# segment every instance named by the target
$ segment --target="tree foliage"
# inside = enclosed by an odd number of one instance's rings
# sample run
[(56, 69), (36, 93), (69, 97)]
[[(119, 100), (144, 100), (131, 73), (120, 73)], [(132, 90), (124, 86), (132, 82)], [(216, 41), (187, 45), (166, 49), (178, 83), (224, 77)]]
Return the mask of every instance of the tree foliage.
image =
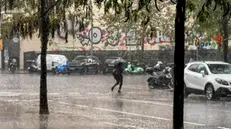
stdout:
[[(39, 0), (13, 0), (13, 3), (9, 4), (6, 5), (7, 10), (22, 10), (22, 14), (13, 14), (10, 18), (6, 19), (4, 19), (3, 24), (8, 25), (3, 28), (2, 29), (2, 38), (8, 38), (13, 36), (17, 34), (19, 34), (24, 38), (32, 38), (33, 33), (37, 33), (40, 25), (39, 16), (40, 18), (39, 10), (40, 12), (40, 4)], [(48, 6), (46, 13), (49, 14), (49, 31), (52, 38), (54, 38), (55, 32), (59, 33), (60, 29), (60, 23), (64, 23), (65, 30), (67, 30), (67, 22), (66, 24), (67, 19), (70, 19), (77, 22), (80, 26), (79, 28), (80, 30), (84, 28), (84, 23), (88, 20), (91, 15), (90, 10), (90, 5), (89, 0), (50, 0), (47, 2)], [(67, 39), (68, 33), (67, 35), (66, 33), (66, 41)], [(5, 5), (3, 4), (0, 2), (1, 5)], [(72, 34), (73, 34), (74, 37), (74, 31)]]
[[(125, 10), (121, 10), (120, 14), (115, 14), (115, 11), (113, 10), (108, 11), (102, 18), (105, 22), (104, 25), (116, 25), (121, 29), (123, 29), (131, 27), (131, 26), (136, 28), (138, 33), (140, 35), (144, 34), (145, 36), (150, 35), (150, 32), (154, 32), (157, 30), (158, 30), (165, 33), (166, 32), (173, 32), (174, 26), (175, 11), (175, 6), (173, 5), (168, 5), (165, 3), (159, 3), (158, 10), (154, 7), (155, 6), (154, 2), (149, 3), (152, 4), (149, 6), (154, 6), (153, 7), (149, 9), (149, 12), (144, 8), (137, 12), (135, 17), (132, 18), (134, 19), (130, 19), (127, 21), (126, 22), (127, 18), (124, 14), (125, 14)], [(137, 7), (134, 5), (133, 9), (136, 10)], [(146, 20), (144, 20), (148, 18), (149, 19), (148, 23)]]

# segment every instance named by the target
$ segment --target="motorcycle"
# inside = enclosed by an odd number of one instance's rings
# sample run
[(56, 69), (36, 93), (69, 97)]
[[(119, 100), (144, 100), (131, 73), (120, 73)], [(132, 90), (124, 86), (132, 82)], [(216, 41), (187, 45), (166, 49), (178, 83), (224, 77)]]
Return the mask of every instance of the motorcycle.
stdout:
[(174, 84), (173, 75), (172, 77), (173, 71), (172, 73), (173, 68), (168, 66), (162, 71), (160, 72), (149, 72), (150, 75), (151, 73), (151, 77), (149, 77), (147, 81), (148, 83), (148, 85), (150, 89), (159, 88), (168, 88), (172, 90), (174, 89)]
[(133, 66), (130, 64), (128, 64), (124, 71), (126, 72), (124, 73), (135, 74), (141, 74), (145, 71), (144, 70), (142, 67), (138, 66)]
[(9, 66), (9, 70), (12, 71), (10, 72), (14, 74), (16, 70), (17, 65), (16, 60), (13, 59)]
[(30, 74), (40, 71), (38, 69), (38, 67), (35, 61), (33, 60), (28, 60), (25, 62), (30, 63), (30, 65), (27, 69)]
[(162, 72), (160, 71), (164, 70), (164, 68), (162, 64), (164, 64), (160, 61), (159, 60), (155, 66), (148, 66), (148, 64), (145, 68), (145, 70), (147, 73), (152, 75), (154, 71), (155, 72)]

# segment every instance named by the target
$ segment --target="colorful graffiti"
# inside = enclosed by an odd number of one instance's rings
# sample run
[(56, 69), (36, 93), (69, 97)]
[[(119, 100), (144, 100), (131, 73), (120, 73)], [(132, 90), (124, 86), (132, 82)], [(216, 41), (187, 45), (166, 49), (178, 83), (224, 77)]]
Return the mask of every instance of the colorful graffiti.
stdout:
[(151, 45), (155, 45), (159, 43), (160, 44), (167, 43), (171, 43), (172, 42), (170, 36), (169, 32), (167, 33), (165, 33), (169, 35), (169, 37), (165, 36), (162, 32), (157, 31), (156, 34), (152, 34), (151, 36), (145, 38), (145, 39), (144, 43), (147, 44)]
[[(101, 43), (104, 44), (104, 48), (111, 46), (119, 46), (121, 50), (126, 50), (130, 47), (136, 48), (133, 46), (137, 46), (141, 45), (140, 43), (140, 39), (141, 39), (137, 32), (136, 28), (133, 28), (126, 32), (127, 31), (118, 30), (120, 29), (116, 26), (113, 25), (106, 28), (107, 29), (102, 29), (98, 27), (93, 27), (92, 29), (89, 25), (83, 32), (80, 32), (76, 33), (76, 41), (81, 41), (79, 42), (83, 45), (81, 46), (87, 46), (91, 45), (91, 41), (94, 45)], [(156, 44), (169, 43), (171, 42), (171, 39), (169, 37), (165, 36), (161, 32), (157, 31), (156, 34), (151, 37), (147, 36), (144, 41), (145, 46), (146, 45), (150, 45), (152, 46)]]
[(103, 43), (108, 44), (112, 46), (115, 46), (119, 44), (120, 38), (121, 34), (120, 36), (119, 29), (117, 27), (113, 26), (109, 26), (107, 29), (103, 30), (101, 28), (97, 27), (89, 28), (91, 27), (86, 28), (85, 31), (76, 33), (76, 37), (84, 47), (85, 46), (91, 45), (91, 43), (96, 44)]
[(197, 47), (200, 49), (217, 49), (218, 45), (217, 43), (213, 42), (200, 42)]
[[(72, 33), (74, 38), (74, 42), (73, 49), (78, 46), (79, 47), (83, 47), (87, 50), (89, 50), (91, 46), (91, 43), (99, 48), (103, 50), (132, 50), (141, 49), (141, 44), (144, 43), (145, 48), (149, 48), (149, 46), (153, 46), (157, 44), (167, 43), (171, 42), (170, 38), (164, 34), (158, 31), (152, 36), (147, 36), (142, 42), (142, 39), (137, 30), (137, 28), (133, 27), (129, 30), (125, 28), (121, 29), (114, 25), (110, 25), (110, 26), (104, 28), (96, 27), (91, 27), (87, 22), (88, 26), (84, 25), (85, 26), (83, 31), (79, 32), (79, 29), (77, 29), (81, 26), (77, 23), (70, 20), (66, 20), (68, 21), (65, 23), (60, 23), (60, 28), (58, 34), (61, 40), (62, 39), (67, 39), (71, 40), (72, 39), (66, 37), (68, 37), (67, 31)], [(65, 44), (68, 46), (69, 42), (68, 44), (66, 40)], [(62, 45), (54, 46), (57, 47)], [(70, 42), (72, 41), (67, 41)]]

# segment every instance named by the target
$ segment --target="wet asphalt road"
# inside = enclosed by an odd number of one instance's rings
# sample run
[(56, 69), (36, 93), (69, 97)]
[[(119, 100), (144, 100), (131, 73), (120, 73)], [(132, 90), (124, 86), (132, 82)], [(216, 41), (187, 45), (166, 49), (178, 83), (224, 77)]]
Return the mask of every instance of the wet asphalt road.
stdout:
[[(147, 86), (146, 81), (148, 76), (124, 76), (124, 84), (121, 95), (117, 93), (118, 86), (113, 92), (109, 91), (114, 82), (113, 78), (109, 74), (108, 76), (100, 75), (90, 75), (84, 76), (76, 75), (66, 76), (67, 75), (54, 76), (48, 75), (48, 92), (50, 115), (41, 120), (38, 115), (39, 109), (39, 75), (19, 74), (0, 74), (0, 83), (1, 87), (0, 92), (0, 121), (1, 129), (128, 129), (171, 129), (172, 125), (172, 110), (173, 106), (172, 97), (173, 99), (172, 92), (168, 90), (150, 90)], [(189, 98), (185, 99), (185, 129), (231, 129), (231, 98), (222, 98), (216, 101), (207, 101), (204, 96), (191, 95)]]

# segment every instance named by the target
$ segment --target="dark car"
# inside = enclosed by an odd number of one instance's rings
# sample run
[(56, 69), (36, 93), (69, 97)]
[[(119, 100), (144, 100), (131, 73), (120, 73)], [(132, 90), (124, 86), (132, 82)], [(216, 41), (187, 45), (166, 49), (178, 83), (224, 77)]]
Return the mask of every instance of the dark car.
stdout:
[(86, 74), (87, 73), (91, 72), (95, 73), (99, 73), (100, 71), (100, 67), (101, 63), (99, 59), (97, 57), (93, 56), (87, 56), (81, 55), (76, 57), (74, 57), (76, 58), (71, 61), (73, 62), (70, 62), (70, 67), (68, 68), (72, 71), (74, 71)]
[(103, 72), (104, 74), (108, 73), (112, 73), (113, 69), (115, 65), (116, 61), (121, 60), (125, 61), (124, 60), (122, 57), (108, 57), (105, 61), (103, 67)]

